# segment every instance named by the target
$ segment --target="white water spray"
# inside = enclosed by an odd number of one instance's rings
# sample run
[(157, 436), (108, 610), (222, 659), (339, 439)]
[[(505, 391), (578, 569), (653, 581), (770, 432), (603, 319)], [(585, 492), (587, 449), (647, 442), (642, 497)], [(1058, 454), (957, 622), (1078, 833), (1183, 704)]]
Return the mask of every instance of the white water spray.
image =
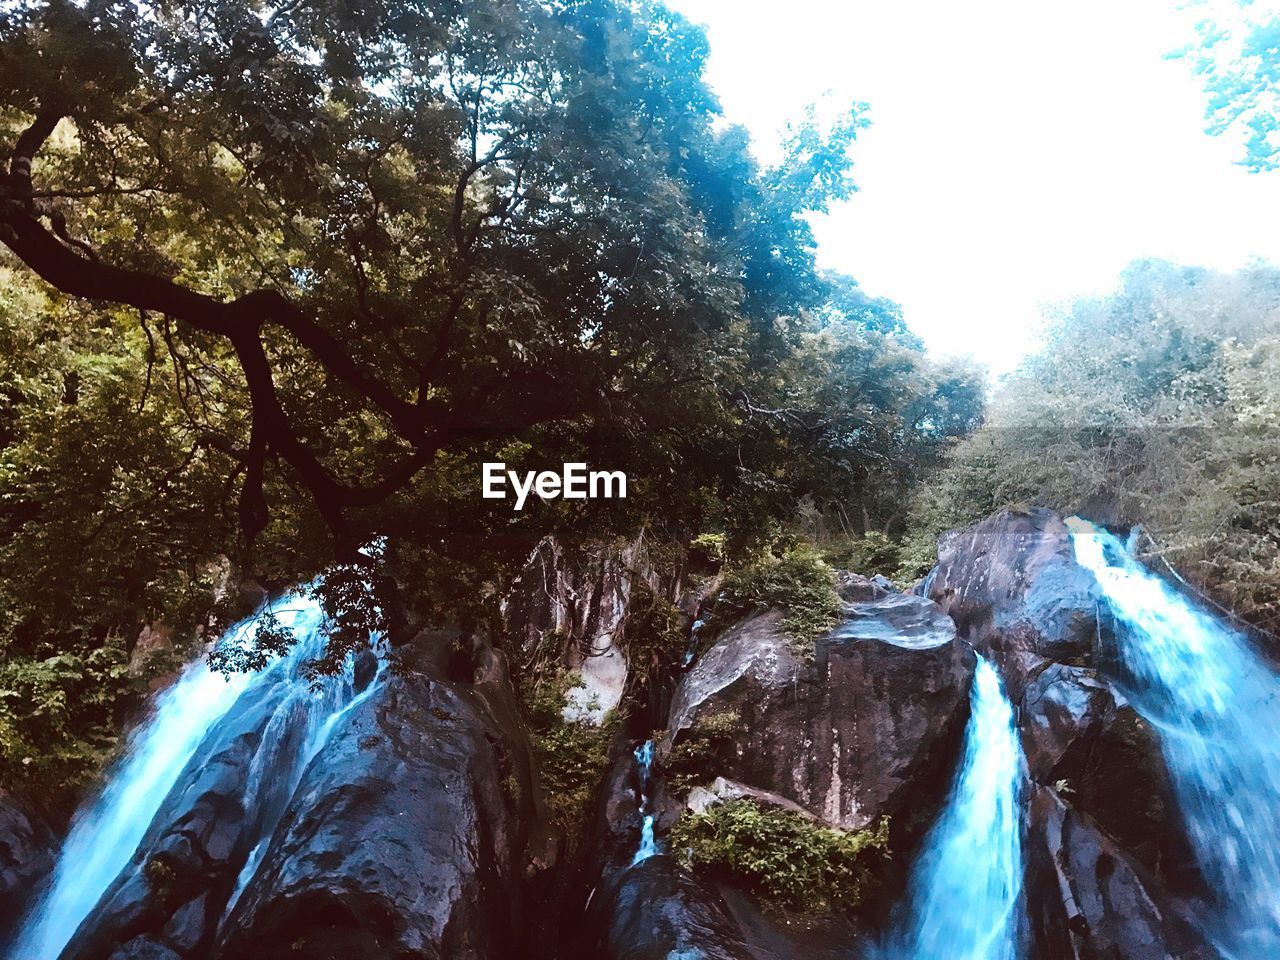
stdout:
[(1134, 559), (1117, 538), (1077, 518), (1069, 520), (1077, 562), (1093, 572), (1118, 623), (1119, 653), (1133, 681), (1127, 693), (1137, 710), (1156, 728), (1192, 843), (1211, 893), (1218, 899), (1218, 917), (1209, 932), (1224, 955), (1239, 960), (1280, 957), (1280, 682), (1242, 635), (1202, 611)]
[[(311, 691), (300, 666), (324, 652), (324, 614), (315, 599), (291, 594), (271, 604), (270, 611), (298, 640), (291, 651), (255, 674), (238, 673), (226, 678), (211, 670), (203, 657), (187, 667), (179, 679), (156, 698), (147, 719), (130, 734), (123, 755), (113, 767), (100, 794), (88, 800), (75, 817), (52, 874), (9, 950), (10, 960), (56, 960), (121, 872), (129, 865), (166, 798), (190, 763), (198, 763), (216, 737), (216, 729), (241, 698), (264, 698), (280, 684), (288, 689), (264, 727), (262, 762), (256, 757), (245, 786), (246, 802), (261, 787), (286, 776), (292, 789), (300, 778), (305, 765), (324, 746), (339, 716), (354, 702), (350, 664), (344, 675), (327, 682), (319, 694)], [(288, 715), (300, 705), (307, 711), (305, 733), (291, 758), (274, 754), (273, 730), (284, 729)], [(242, 869), (236, 892), (251, 879), (260, 851), (266, 849), (264, 837)], [(251, 619), (228, 631), (227, 642), (237, 643), (256, 627)]]
[(971, 695), (971, 716), (966, 729), (962, 764), (942, 814), (925, 839), (923, 857), (913, 870), (905, 927), (892, 937), (882, 955), (889, 960), (1015, 960), (1019, 956), (1017, 911), (1021, 898), (1023, 871), (1021, 851), (1023, 821), (1019, 796), (1025, 764), (1011, 706), (1002, 691), (998, 674), (985, 659), (978, 657)]

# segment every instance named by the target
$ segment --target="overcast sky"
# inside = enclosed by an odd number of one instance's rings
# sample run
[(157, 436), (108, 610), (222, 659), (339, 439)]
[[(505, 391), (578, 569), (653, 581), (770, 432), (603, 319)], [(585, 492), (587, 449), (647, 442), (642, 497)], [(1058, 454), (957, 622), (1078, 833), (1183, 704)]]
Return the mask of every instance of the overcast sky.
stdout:
[(1280, 262), (1280, 173), (1250, 174), (1236, 164), (1238, 142), (1203, 134), (1202, 93), (1187, 64), (1164, 55), (1192, 39), (1191, 15), (1171, 0), (668, 0), (707, 29), (712, 50), (708, 76), (730, 120), (748, 125), (765, 158), (784, 124), (810, 103), (867, 102), (872, 122), (854, 151), (858, 195), (817, 225), (822, 264), (854, 275), (867, 292), (901, 302), (910, 325), (939, 353), (971, 353), (1002, 372), (1030, 348), (1046, 307), (1074, 295), (1108, 291), (1127, 262), (1144, 256), (1230, 269), (1260, 258)]

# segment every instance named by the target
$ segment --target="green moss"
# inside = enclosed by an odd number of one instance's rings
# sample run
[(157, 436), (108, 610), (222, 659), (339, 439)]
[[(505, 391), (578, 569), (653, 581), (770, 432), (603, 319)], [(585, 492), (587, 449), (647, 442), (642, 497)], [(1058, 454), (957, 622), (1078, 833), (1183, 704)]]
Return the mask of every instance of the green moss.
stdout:
[(836, 573), (813, 547), (797, 544), (778, 554), (768, 550), (746, 564), (732, 569), (725, 574), (721, 597), (714, 611), (717, 619), (778, 607), (785, 609), (784, 632), (802, 654), (811, 655), (813, 641), (831, 629), (839, 618), (843, 606), (835, 589)]
[(763, 806), (747, 799), (716, 804), (700, 814), (685, 813), (670, 834), (671, 850), (687, 868), (751, 891), (773, 906), (801, 912), (816, 912), (833, 907), (848, 908), (856, 906), (872, 884), (875, 865), (887, 856), (888, 820), (884, 818), (875, 828), (853, 833), (820, 826), (795, 813)]
[(608, 749), (617, 732), (620, 716), (611, 710), (599, 725), (586, 718), (566, 720), (564, 714), (571, 690), (582, 686), (581, 675), (573, 671), (557, 671), (549, 675), (522, 685), (522, 699), (538, 762), (547, 805), (553, 820), (570, 834), (579, 826), (608, 764)]
[(707, 782), (716, 769), (725, 751), (731, 748), (735, 737), (741, 726), (741, 718), (736, 710), (727, 710), (700, 717), (671, 750), (663, 763), (663, 770), (668, 788), (674, 796), (683, 797), (696, 785)]

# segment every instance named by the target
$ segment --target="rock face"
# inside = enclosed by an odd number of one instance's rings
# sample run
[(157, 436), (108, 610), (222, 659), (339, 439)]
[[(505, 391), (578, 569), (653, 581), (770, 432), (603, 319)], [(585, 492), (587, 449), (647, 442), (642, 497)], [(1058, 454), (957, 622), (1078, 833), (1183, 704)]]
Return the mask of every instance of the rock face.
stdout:
[[(968, 711), (974, 659), (941, 609), (927, 599), (895, 593), (864, 577), (844, 576), (840, 587), (846, 599), (845, 620), (806, 657), (782, 632), (782, 612), (755, 615), (729, 628), (692, 664), (673, 695), (658, 765), (673, 772), (692, 754), (697, 760), (679, 797), (658, 786), (659, 834), (690, 803), (696, 807), (744, 796), (838, 828), (862, 829), (890, 816), (905, 847), (932, 817), (950, 778)], [(745, 893), (684, 871), (666, 854), (633, 863), (613, 853), (592, 896), (581, 943), (571, 954), (601, 960), (668, 960), (672, 957), (706, 957), (710, 960), (828, 960), (847, 957), (866, 932), (857, 920), (836, 913), (787, 920), (765, 913)], [(602, 803), (610, 849), (634, 850), (639, 824), (636, 789), (628, 784), (625, 767), (615, 767)]]
[(665, 569), (653, 560), (651, 548), (643, 538), (628, 543), (604, 544), (571, 554), (550, 537), (537, 546), (503, 605), (505, 633), (526, 657), (552, 656), (581, 675), (582, 685), (570, 693), (572, 707), (577, 714), (593, 716), (597, 721), (621, 702), (628, 676), (626, 631), (634, 595), (641, 591), (668, 598), (679, 597), (683, 570)]
[(1180, 829), (1172, 801), (1173, 791), (1153, 732), (1131, 705), (1093, 670), (1051, 662), (1029, 680), (1021, 701), (1023, 743), (1032, 780), (1043, 785), (1059, 785), (1067, 790), (1073, 807), (1090, 816), (1100, 828), (1149, 869), (1162, 871), (1176, 883), (1187, 877), (1192, 854)]
[(732, 716), (732, 743), (705, 772), (708, 784), (716, 774), (788, 798), (832, 826), (860, 830), (888, 815), (899, 837), (913, 836), (931, 819), (954, 766), (956, 750), (968, 713), (968, 692), (975, 661), (972, 652), (958, 640), (952, 623), (933, 602), (912, 595), (893, 594), (873, 600), (847, 603), (844, 622), (818, 644), (811, 663), (799, 657), (781, 631), (781, 615), (775, 612), (750, 619), (730, 629), (694, 666), (676, 690), (668, 727), (668, 755), (710, 718)]
[(513, 745), (476, 690), (421, 676), (390, 679), (383, 694), (364, 703), (348, 719), (343, 735), (332, 742), (321, 762), (311, 765), (267, 851), (264, 864), (234, 907), (214, 955), (223, 958), (344, 957), (354, 960), (404, 956), (494, 960), (516, 955), (529, 820)]
[[(519, 721), (504, 658), (485, 646), (475, 650), (472, 683), (440, 674), (437, 637), (426, 634), (418, 648), (428, 664), (385, 674), (332, 716), (332, 726), (308, 725), (306, 682), (282, 683), (240, 700), (216, 728), (217, 740), (188, 766), (159, 811), (132, 864), (115, 882), (63, 952), (66, 960), (208, 960), (218, 958), (332, 957), (353, 960), (407, 956), (494, 960), (512, 955), (521, 921), (522, 883), (554, 858), (554, 839), (546, 830), (531, 752)], [(354, 676), (368, 684), (372, 671), (358, 663)], [(318, 728), (328, 733), (320, 745), (313, 739)]]
[(586, 960), (833, 960), (848, 960), (864, 932), (840, 916), (779, 923), (777, 917), (762, 913), (752, 901), (732, 888), (703, 881), (680, 868), (670, 856), (658, 855), (617, 872), (598, 887), (583, 922), (583, 937), (565, 955)]
[(1048, 510), (1005, 510), (964, 531), (946, 535), (939, 545), (939, 565), (927, 581), (927, 593), (952, 614), (962, 635), (997, 664), (1015, 706), (1034, 797), (1028, 827), (1028, 905), (1037, 957), (1148, 959), (1189, 956), (1193, 942), (1177, 898), (1195, 891), (1195, 872), (1155, 734), (1116, 688), (1117, 665), (1111, 655), (1114, 634), (1107, 607), (1091, 574), (1075, 563), (1069, 532), (1061, 517)]
[(708, 960), (758, 960), (758, 955), (750, 950), (738, 925), (724, 900), (665, 856), (656, 856), (614, 875), (596, 892), (586, 923), (588, 930), (580, 955), (591, 960), (667, 960), (671, 957), (696, 957)]
[(273, 759), (297, 748), (303, 727), (301, 704), (291, 707), (283, 703), (288, 691), (276, 686), (265, 698), (239, 701), (218, 729), (218, 739), (202, 762), (191, 764), (161, 807), (130, 868), (117, 879), (66, 949), (66, 956), (86, 960), (127, 955), (147, 944), (153, 953), (162, 945), (173, 957), (200, 956), (207, 947), (241, 866), (249, 855), (262, 822), (284, 801), (279, 793), (289, 785), (277, 775), (264, 780), (252, 777), (253, 768), (271, 769)]
[[(806, 657), (784, 634), (779, 610), (752, 616), (726, 630), (693, 664), (673, 693), (666, 737), (659, 747), (659, 767), (682, 773), (680, 797), (657, 788), (660, 835), (689, 803), (697, 808), (729, 798), (748, 797), (829, 825), (858, 831), (888, 815), (904, 848), (934, 815), (954, 768), (957, 747), (968, 715), (968, 696), (975, 660), (944, 613), (929, 600), (890, 592), (883, 584), (845, 575), (840, 588), (847, 599), (844, 621)], [(572, 953), (601, 960), (667, 960), (672, 957), (704, 957), (718, 960), (846, 959), (866, 932), (854, 918), (832, 914), (780, 922), (740, 891), (688, 873), (663, 854), (633, 865), (625, 858), (613, 858), (592, 896), (582, 945)], [(633, 850), (639, 822), (636, 793), (624, 790), (625, 777), (616, 769), (605, 799), (606, 820), (620, 821), (611, 835), (628, 837)], [(692, 771), (680, 766), (694, 756)]]
[(1030, 805), (1030, 841), (1027, 853), (1027, 879), (1035, 955), (1044, 958), (1113, 958), (1117, 960), (1156, 960), (1167, 957), (1182, 960), (1209, 960), (1217, 954), (1205, 945), (1181, 911), (1149, 876), (1143, 879), (1141, 867), (1106, 838), (1085, 816), (1070, 808), (1053, 790), (1041, 787), (1035, 790)]
[[(641, 691), (627, 662), (638, 600), (656, 597), (692, 624), (714, 580), (695, 593), (641, 541), (568, 554), (550, 540), (539, 546), (503, 608), (505, 642), (529, 662), (580, 670), (585, 684), (568, 712), (594, 718), (626, 699), (633, 715), (609, 747), (610, 771), (595, 785), (595, 816), (584, 815), (571, 865), (559, 864), (560, 834), (548, 826), (536, 766), (503, 656), (479, 638), (460, 645), (457, 631), (423, 632), (409, 648), (418, 652), (338, 713), (322, 750), (292, 766), (310, 729), (298, 690), (284, 683), (238, 705), (218, 726), (214, 745), (182, 774), (134, 858), (71, 943), (62, 960), (501, 960), (801, 960), (849, 960), (895, 900), (959, 763), (977, 649), (998, 666), (1014, 708), (1027, 760), (1025, 886), (1027, 960), (1210, 960), (1191, 920), (1198, 886), (1154, 734), (1126, 701), (1110, 655), (1112, 630), (1092, 576), (1075, 564), (1067, 527), (1049, 511), (1006, 511), (942, 541), (938, 567), (916, 594), (899, 594), (884, 580), (841, 574), (844, 619), (807, 651), (784, 635), (781, 610), (754, 615), (687, 649), (687, 668), (672, 661)], [(872, 879), (880, 902), (854, 916), (781, 917), (726, 883), (681, 869), (661, 844), (673, 821), (687, 810), (745, 797), (829, 826), (861, 831), (889, 817), (891, 861)], [(0, 922), (10, 917), (51, 862), (52, 835), (22, 804), (0, 793)], [(660, 852), (634, 864), (645, 814), (655, 816)], [(664, 725), (651, 773), (641, 776), (635, 745)], [(363, 662), (355, 686), (363, 690), (374, 672)]]
[(950, 613), (964, 636), (1002, 665), (1012, 695), (1019, 696), (1026, 669), (1018, 660), (1037, 659), (1080, 665), (1094, 664), (1109, 630), (1105, 604), (1093, 575), (1075, 563), (1069, 532), (1061, 516), (1049, 510), (1004, 510), (970, 528), (945, 535), (939, 542), (938, 564), (928, 582), (928, 595)]
[(0, 948), (14, 931), (35, 888), (52, 871), (58, 840), (53, 831), (26, 801), (11, 793), (0, 789)]

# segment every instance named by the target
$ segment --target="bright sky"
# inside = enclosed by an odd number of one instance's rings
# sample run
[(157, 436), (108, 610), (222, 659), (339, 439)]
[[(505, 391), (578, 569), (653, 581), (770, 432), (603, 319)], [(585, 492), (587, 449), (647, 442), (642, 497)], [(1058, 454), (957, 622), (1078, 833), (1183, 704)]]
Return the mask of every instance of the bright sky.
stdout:
[(1163, 54), (1192, 40), (1192, 18), (1172, 0), (682, 0), (668, 2), (707, 28), (712, 50), (708, 76), (730, 120), (748, 126), (761, 156), (771, 158), (782, 127), (809, 103), (867, 102), (873, 126), (862, 134), (853, 155), (859, 195), (816, 225), (821, 263), (855, 276), (867, 292), (901, 302), (910, 325), (939, 353), (972, 353), (1000, 373), (1031, 348), (1046, 307), (1078, 294), (1107, 292), (1128, 262), (1146, 256), (1231, 270), (1258, 258), (1280, 262), (1280, 173), (1250, 174), (1236, 164), (1239, 141), (1204, 135), (1202, 92), (1188, 65)]

